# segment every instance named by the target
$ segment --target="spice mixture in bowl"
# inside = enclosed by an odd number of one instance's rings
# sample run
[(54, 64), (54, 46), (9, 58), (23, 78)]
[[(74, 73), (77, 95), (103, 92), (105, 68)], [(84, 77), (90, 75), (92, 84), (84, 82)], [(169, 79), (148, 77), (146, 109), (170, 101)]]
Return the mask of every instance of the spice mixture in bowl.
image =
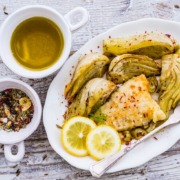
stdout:
[(30, 98), (22, 91), (18, 89), (7, 89), (3, 91), (0, 91), (0, 129), (2, 129), (8, 131), (18, 131), (22, 128), (25, 128), (27, 124), (29, 124), (30, 123), (33, 116), (34, 111), (34, 107), (32, 102)]

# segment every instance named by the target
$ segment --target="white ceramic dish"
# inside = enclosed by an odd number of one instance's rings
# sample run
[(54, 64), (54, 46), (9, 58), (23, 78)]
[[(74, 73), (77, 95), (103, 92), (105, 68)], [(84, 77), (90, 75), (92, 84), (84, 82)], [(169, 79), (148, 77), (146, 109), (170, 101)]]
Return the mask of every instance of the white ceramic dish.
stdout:
[[(19, 9), (13, 13), (8, 16), (1, 26), (0, 31), (0, 45), (1, 43), (0, 54), (2, 59), (6, 66), (12, 70), (15, 73), (21, 76), (28, 78), (41, 78), (49, 75), (53, 73), (59, 69), (61, 67), (68, 57), (70, 52), (72, 40), (71, 36), (73, 31), (77, 30), (81, 27), (88, 21), (89, 17), (87, 10), (82, 7), (77, 7), (72, 10), (69, 12), (64, 16), (63, 16), (58, 12), (54, 9), (50, 7), (42, 5), (30, 5)], [(12, 53), (10, 45), (11, 38), (13, 33), (15, 29), (19, 24), (25, 20), (37, 16), (44, 17), (49, 19), (55, 23), (59, 28), (62, 31), (64, 39), (64, 48), (61, 55), (55, 64), (48, 68), (40, 71), (33, 71), (25, 68), (18, 63)], [(72, 24), (72, 20), (73, 16), (77, 16), (75, 15), (80, 14), (82, 18), (79, 22), (77, 20), (76, 22)]]
[[(4, 144), (4, 151), (5, 157), (8, 161), (15, 162), (19, 161), (24, 157), (25, 151), (24, 140), (30, 136), (37, 128), (39, 124), (41, 119), (42, 109), (41, 103), (39, 97), (33, 88), (31, 87), (27, 84), (19, 80), (8, 78), (3, 78), (1, 79), (0, 80), (0, 91), (2, 91), (6, 89), (10, 89), (12, 88), (19, 89), (26, 93), (27, 95), (31, 100), (33, 104), (34, 108), (34, 113), (30, 123), (24, 129), (20, 129), (20, 131), (16, 132), (9, 132), (2, 130), (0, 130), (0, 143), (3, 144)], [(12, 154), (11, 149), (13, 145), (17, 146), (18, 150), (17, 154), (15, 155)]]
[[(88, 170), (90, 164), (95, 161), (90, 157), (75, 157), (67, 153), (63, 148), (60, 139), (60, 129), (56, 128), (56, 124), (62, 125), (63, 119), (63, 115), (66, 109), (66, 105), (67, 103), (63, 95), (65, 85), (71, 80), (70, 74), (75, 70), (71, 67), (76, 66), (76, 65), (80, 56), (91, 51), (98, 52), (102, 52), (102, 41), (110, 36), (113, 37), (134, 35), (135, 34), (154, 31), (172, 35), (179, 43), (180, 41), (180, 23), (173, 22), (157, 19), (143, 19), (141, 20), (125, 23), (113, 28), (106, 32), (96, 37), (91, 40), (86, 44), (72, 56), (71, 56), (55, 78), (49, 88), (44, 108), (43, 117), (44, 124), (48, 137), (50, 143), (54, 150), (63, 158), (70, 164), (76, 167), (81, 169)], [(153, 137), (144, 142), (130, 152), (126, 155), (114, 166), (108, 172), (114, 172), (125, 169), (136, 167), (145, 163), (151, 159), (167, 150), (174, 144), (179, 140), (180, 134), (180, 124), (169, 127), (162, 131), (156, 134), (157, 140)]]

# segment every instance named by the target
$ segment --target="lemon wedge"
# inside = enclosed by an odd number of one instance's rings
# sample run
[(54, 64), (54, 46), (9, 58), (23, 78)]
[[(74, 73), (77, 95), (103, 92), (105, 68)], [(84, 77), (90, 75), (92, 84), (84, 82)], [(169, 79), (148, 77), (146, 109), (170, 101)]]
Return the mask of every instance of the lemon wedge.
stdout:
[(118, 134), (116, 130), (113, 128), (109, 126), (105, 125), (101, 125), (91, 131), (88, 135), (86, 141), (86, 145), (88, 152), (94, 159), (99, 160), (104, 158), (120, 150), (121, 142)]
[(70, 119), (63, 125), (61, 137), (62, 143), (66, 151), (73, 155), (78, 156), (86, 156), (88, 153), (86, 147), (86, 138), (88, 134), (92, 129), (96, 127), (96, 125), (92, 119), (91, 121), (91, 119), (79, 116), (77, 116)]

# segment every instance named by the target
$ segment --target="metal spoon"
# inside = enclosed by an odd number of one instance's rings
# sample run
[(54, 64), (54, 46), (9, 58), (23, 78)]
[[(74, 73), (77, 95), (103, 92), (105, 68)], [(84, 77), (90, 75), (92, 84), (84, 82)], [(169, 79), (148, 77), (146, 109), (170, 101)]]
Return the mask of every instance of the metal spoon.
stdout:
[(180, 122), (180, 106), (178, 106), (174, 111), (174, 112), (167, 121), (166, 121), (161, 125), (149, 133), (145, 136), (133, 143), (128, 146), (127, 146), (119, 152), (112, 155), (106, 158), (91, 165), (90, 166), (90, 171), (92, 175), (92, 176), (96, 177), (100, 177), (101, 176), (109, 169), (121, 158), (128, 152), (138, 145), (139, 144), (160, 130), (170, 125)]

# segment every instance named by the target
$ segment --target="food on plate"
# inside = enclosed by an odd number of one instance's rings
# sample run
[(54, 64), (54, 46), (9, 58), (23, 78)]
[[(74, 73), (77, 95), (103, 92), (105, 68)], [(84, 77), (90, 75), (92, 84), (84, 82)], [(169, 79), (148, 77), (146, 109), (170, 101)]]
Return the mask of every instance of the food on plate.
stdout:
[(32, 102), (30, 98), (22, 91), (18, 89), (7, 89), (0, 92), (0, 129), (2, 129), (8, 131), (18, 131), (22, 128), (24, 128), (30, 123), (33, 116), (34, 110)]
[(156, 92), (158, 89), (158, 82), (156, 76), (150, 76), (152, 77), (148, 77), (147, 79), (149, 83), (149, 92), (152, 93)]
[(164, 112), (166, 115), (166, 119), (167, 117), (168, 119), (170, 110), (175, 108), (180, 100), (180, 90), (179, 92), (180, 84), (180, 55), (178, 54), (169, 54), (171, 55), (166, 55), (162, 57), (162, 70), (160, 78), (160, 89), (159, 104), (161, 108)]
[[(168, 118), (170, 110), (176, 107), (180, 100), (180, 95), (179, 91), (180, 83), (180, 51), (175, 40), (168, 35), (153, 32), (122, 38), (110, 38), (103, 41), (103, 51), (109, 58), (98, 53), (93, 53), (83, 56), (79, 62), (74, 73), (72, 80), (65, 88), (65, 95), (69, 103), (69, 105), (65, 113), (64, 117), (66, 121), (63, 127), (62, 139), (63, 145), (68, 152), (77, 156), (91, 155), (94, 159), (99, 160), (118, 151), (122, 143), (128, 144), (134, 139), (139, 140), (148, 133), (152, 131)], [(156, 98), (152, 93), (159, 93), (159, 101), (157, 102), (152, 98)], [(107, 70), (106, 77), (102, 77)], [(82, 133), (82, 129), (85, 129), (85, 133)], [(112, 55), (116, 56), (112, 60)], [(91, 125), (87, 124), (87, 120)], [(160, 76), (160, 83), (158, 76)]]
[(72, 101), (73, 98), (90, 79), (98, 77), (102, 77), (107, 69), (110, 62), (109, 58), (101, 54), (97, 53), (89, 53), (91, 54), (84, 55), (80, 60), (76, 68), (71, 81), (65, 88), (65, 97), (70, 101)]
[(103, 50), (106, 55), (112, 54), (113, 55), (119, 55), (129, 53), (135, 54), (146, 55), (150, 57), (155, 59), (160, 58), (164, 55), (166, 54), (170, 54), (174, 52), (177, 45), (174, 39), (171, 39), (169, 35), (151, 32), (152, 33), (147, 33), (135, 35), (127, 37), (113, 38), (105, 39), (103, 42)]
[(119, 151), (121, 146), (121, 141), (117, 132), (115, 129), (109, 126), (103, 125), (101, 125), (92, 130), (87, 136), (86, 145), (88, 153), (95, 159), (98, 160), (102, 159), (106, 157)]
[(178, 48), (175, 53), (180, 55), (180, 48)]
[(137, 127), (143, 126), (147, 126), (151, 121), (155, 122), (166, 119), (166, 116), (159, 106), (156, 102), (157, 101), (153, 100), (149, 92), (149, 84), (144, 74), (131, 79), (126, 82), (120, 87), (119, 87), (117, 91), (112, 94), (110, 100), (103, 105), (99, 109), (95, 114), (95, 116), (102, 116), (102, 115), (106, 117), (105, 123), (115, 128), (116, 130), (121, 131), (130, 130)]
[(116, 56), (111, 62), (108, 71), (107, 75), (107, 79), (112, 81), (117, 84), (122, 83), (130, 79), (135, 76), (142, 75), (140, 74), (144, 74), (147, 76), (145, 77), (160, 75), (161, 71), (161, 70), (160, 66), (159, 68), (155, 61), (147, 56), (143, 55), (126, 54), (122, 54), (124, 55)]
[(88, 153), (86, 147), (86, 138), (89, 132), (96, 127), (96, 124), (90, 119), (84, 117), (78, 116), (77, 116), (70, 119), (64, 124), (62, 129), (61, 136), (62, 144), (66, 151), (73, 155), (78, 156), (86, 156)]
[(112, 82), (102, 78), (95, 78), (88, 81), (88, 82), (80, 91), (70, 105), (67, 110), (64, 116), (66, 120), (67, 119), (68, 119), (75, 116), (83, 116), (87, 117), (90, 113), (94, 113), (100, 106), (104, 104), (111, 94), (116, 88), (116, 85)]
[(152, 120), (151, 122), (146, 130), (147, 134), (148, 133), (152, 131), (158, 126), (158, 122), (156, 123), (155, 124)]
[(132, 130), (131, 133), (134, 138), (135, 139), (139, 140), (140, 139), (147, 134), (146, 130), (145, 130), (141, 128), (136, 128)]
[(132, 136), (130, 131), (121, 131), (123, 132), (118, 132), (119, 136), (122, 141), (122, 143), (126, 142), (130, 142), (133, 138), (133, 136)]

